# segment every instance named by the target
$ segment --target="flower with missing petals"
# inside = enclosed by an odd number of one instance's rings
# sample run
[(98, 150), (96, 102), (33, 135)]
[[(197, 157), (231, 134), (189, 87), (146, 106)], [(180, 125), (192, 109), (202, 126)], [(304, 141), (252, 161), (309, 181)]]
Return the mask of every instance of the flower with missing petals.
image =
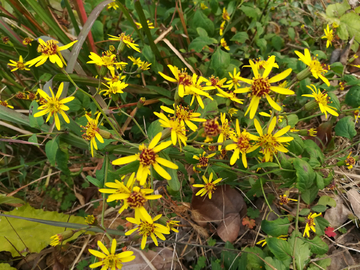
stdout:
[(8, 63), (9, 66), (13, 66), (14, 68), (10, 71), (13, 72), (17, 70), (28, 70), (26, 71), (30, 70), (30, 69), (26, 67), (24, 61), (23, 62), (23, 58), (20, 54), (19, 59), (19, 61), (16, 61), (10, 60), (11, 63)]
[(310, 230), (313, 230), (311, 231), (316, 232), (315, 225), (316, 225), (314, 219), (319, 216), (321, 216), (321, 213), (315, 214), (317, 213), (309, 213), (309, 214), (306, 220), (306, 226), (303, 235), (304, 238), (306, 234), (308, 238), (309, 236), (310, 238)]

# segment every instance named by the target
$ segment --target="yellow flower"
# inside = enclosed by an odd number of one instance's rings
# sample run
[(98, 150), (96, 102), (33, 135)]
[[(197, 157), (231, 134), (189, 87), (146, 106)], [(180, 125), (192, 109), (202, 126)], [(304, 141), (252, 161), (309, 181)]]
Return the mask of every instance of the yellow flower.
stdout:
[(326, 29), (324, 29), (324, 31), (325, 35), (320, 38), (325, 39), (327, 39), (326, 49), (327, 48), (331, 45), (332, 45), (332, 42), (334, 38), (333, 31), (332, 29), (331, 31), (328, 24)]
[[(256, 59), (252, 61), (258, 70), (262, 69), (271, 68), (271, 69), (275, 67), (275, 68), (279, 68), (278, 64), (273, 61), (272, 61), (269, 56), (267, 60)], [(251, 65), (245, 65), (242, 67), (251, 67)], [(286, 84), (285, 85), (286, 87)]]
[(242, 162), (245, 168), (247, 168), (247, 161), (246, 154), (251, 152), (255, 150), (260, 146), (256, 145), (254, 146), (250, 144), (250, 140), (257, 140), (260, 138), (259, 137), (251, 134), (244, 129), (241, 133), (239, 122), (237, 118), (236, 120), (236, 134), (232, 139), (234, 143), (227, 145), (225, 148), (226, 151), (235, 150), (230, 160), (230, 165), (233, 165), (239, 159), (240, 155), (241, 152), (242, 156)]
[(22, 41), (23, 45), (30, 45), (31, 47), (31, 43), (34, 39), (30, 37), (26, 37), (25, 39), (24, 37), (23, 43)]
[(139, 221), (133, 218), (126, 218), (126, 220), (134, 224), (135, 224), (139, 225), (137, 227), (126, 232), (125, 235), (130, 235), (136, 231), (138, 232), (138, 234), (142, 236), (141, 247), (141, 249), (144, 249), (146, 245), (147, 239), (149, 235), (157, 247), (158, 245), (158, 241), (156, 237), (156, 235), (159, 239), (163, 240), (167, 240), (163, 234), (170, 234), (170, 232), (168, 228), (160, 224), (154, 222), (161, 218), (161, 214), (153, 218), (151, 223), (144, 221), (141, 220)]
[(122, 33), (117, 37), (118, 36), (108, 35), (112, 38), (109, 38), (109, 40), (123, 42), (128, 48), (132, 48), (134, 50), (138, 52), (140, 52), (139, 45), (135, 44), (133, 39), (132, 39), (131, 35), (127, 35), (124, 33)]
[(339, 26), (335, 21), (332, 25), (333, 28), (338, 28)]
[(251, 59), (250, 64), (253, 71), (254, 77), (253, 79), (247, 79), (240, 77), (238, 79), (252, 86), (234, 90), (234, 93), (245, 93), (250, 92), (251, 97), (251, 101), (249, 106), (245, 114), (246, 116), (250, 111), (250, 119), (253, 119), (256, 113), (261, 98), (265, 97), (273, 109), (281, 112), (281, 106), (278, 105), (269, 95), (271, 91), (279, 94), (288, 95), (292, 95), (295, 93), (293, 91), (288, 89), (277, 86), (271, 86), (271, 83), (275, 83), (284, 79), (291, 73), (292, 69), (290, 68), (279, 74), (271, 78), (272, 79), (267, 78), (271, 71), (274, 66), (275, 56), (271, 56), (268, 61), (268, 63), (262, 75), (260, 74), (258, 69)]
[[(193, 131), (195, 131), (199, 128), (191, 121), (196, 122), (205, 122), (206, 120), (207, 119), (200, 118), (198, 117), (202, 115), (200, 113), (196, 113), (189, 109), (189, 106), (185, 107), (181, 105), (177, 105), (176, 111), (170, 108), (164, 106), (160, 106), (160, 108), (164, 111), (168, 113), (173, 114), (177, 121), (178, 121), (184, 125), (185, 124)], [(175, 104), (173, 104), (174, 109), (175, 108)]]
[(92, 225), (96, 223), (96, 219), (94, 215), (87, 215), (85, 218), (85, 222), (90, 225)]
[(142, 59), (141, 61), (140, 57), (136, 59), (132, 56), (128, 56), (128, 57), (133, 63), (133, 65), (137, 65), (138, 66), (142, 65)]
[(194, 184), (193, 187), (197, 187), (201, 188), (196, 194), (196, 196), (203, 196), (208, 195), (209, 199), (213, 198), (212, 197), (212, 194), (215, 192), (216, 188), (216, 184), (218, 184), (222, 179), (223, 178), (219, 178), (214, 181), (212, 181), (213, 179), (213, 173), (211, 173), (209, 179), (207, 179), (203, 174), (202, 178), (205, 184)]
[(20, 54), (19, 59), (19, 61), (8, 60), (12, 63), (8, 63), (9, 66), (13, 66), (14, 68), (10, 71), (13, 72), (19, 69), (20, 70), (31, 70), (25, 66), (23, 59), (23, 58)]
[[(226, 119), (226, 114), (224, 113), (219, 114), (221, 115), (220, 120), (221, 120), (220, 133), (217, 141), (218, 143), (222, 143), (226, 140), (230, 138), (234, 133), (233, 129), (230, 127), (228, 119)], [(219, 145), (218, 148), (219, 151), (221, 151), (222, 147), (222, 145)]]
[(144, 71), (147, 70), (151, 69), (149, 68), (151, 64), (152, 63), (149, 63), (145, 61), (144, 60), (141, 64), (140, 66), (139, 64), (139, 68)]
[(49, 88), (51, 93), (51, 97), (44, 91), (40, 89), (38, 89), (38, 93), (39, 93), (41, 97), (45, 99), (45, 104), (39, 107), (38, 108), (39, 112), (38, 112), (33, 116), (36, 117), (40, 117), (46, 114), (49, 114), (46, 120), (47, 123), (52, 115), (53, 116), (54, 116), (56, 128), (59, 130), (61, 129), (59, 115), (57, 114), (61, 114), (67, 124), (71, 122), (65, 112), (69, 110), (69, 107), (64, 104), (72, 101), (75, 97), (73, 96), (61, 99), (60, 99), (63, 89), (63, 83), (61, 83), (58, 89), (56, 96), (54, 94), (50, 86)]
[(204, 104), (202, 100), (201, 96), (204, 96), (212, 100), (214, 99), (206, 92), (204, 91), (210, 90), (215, 88), (212, 86), (207, 86), (203, 85), (204, 82), (208, 82), (208, 80), (204, 77), (193, 74), (192, 78), (192, 82), (191, 86), (187, 88), (187, 91), (185, 91), (185, 95), (192, 95), (192, 98), (190, 104), (191, 107), (193, 103), (195, 99), (195, 98), (202, 109), (204, 109)]
[(328, 94), (324, 93), (321, 93), (313, 84), (310, 86), (306, 86), (314, 93), (312, 94), (305, 94), (301, 96), (316, 98), (315, 99), (315, 100), (318, 104), (321, 112), (324, 113), (326, 118), (327, 118), (327, 112), (335, 116), (339, 116), (340, 115), (336, 112), (336, 108), (333, 107), (328, 105), (329, 101), (329, 99)]
[(224, 98), (226, 98), (230, 99), (230, 100), (240, 104), (243, 104), (243, 99), (239, 99), (233, 91), (226, 92), (220, 89), (218, 89), (219, 93), (216, 95)]
[(107, 5), (107, 9), (109, 9), (113, 8), (115, 11), (118, 7), (119, 9), (119, 7), (116, 2), (117, 1), (113, 0), (113, 2), (112, 2)]
[(140, 162), (140, 165), (137, 172), (137, 178), (141, 184), (145, 183), (147, 177), (150, 173), (150, 166), (152, 166), (158, 174), (167, 180), (171, 180), (171, 177), (167, 171), (160, 166), (160, 164), (166, 167), (173, 169), (178, 169), (177, 165), (165, 159), (158, 156), (157, 153), (170, 146), (173, 143), (170, 141), (164, 142), (156, 146), (159, 142), (163, 133), (159, 132), (151, 141), (147, 147), (143, 144), (139, 146), (139, 153), (131, 156), (124, 157), (117, 159), (112, 162), (113, 165), (122, 165), (130, 163), (137, 160)]
[(181, 221), (171, 220), (167, 220), (166, 225), (166, 226), (169, 230), (170, 232), (171, 230), (174, 231), (176, 233), (177, 233), (180, 231), (174, 228), (177, 227), (178, 227), (180, 222)]
[(116, 55), (108, 52), (103, 53), (101, 57), (95, 53), (94, 52), (90, 52), (90, 56), (88, 57), (92, 60), (87, 62), (87, 63), (91, 64), (95, 64), (99, 66), (104, 66), (108, 68), (111, 73), (112, 77), (116, 76), (115, 75), (115, 67), (118, 68), (123, 68), (121, 67), (128, 64), (124, 62), (121, 62), (117, 63), (116, 60)]
[(11, 109), (15, 109), (14, 108), (11, 104), (10, 106), (7, 101), (1, 101), (0, 99), (0, 105)]
[(314, 218), (315, 218), (321, 215), (321, 213), (315, 214), (317, 213), (309, 213), (309, 214), (306, 221), (306, 226), (304, 231), (303, 238), (306, 234), (308, 238), (309, 236), (310, 238), (310, 233), (309, 233), (311, 229), (314, 232), (316, 232), (315, 228), (314, 224), (315, 226)]
[(339, 82), (339, 90), (342, 91), (345, 89), (345, 82)]
[(125, 175), (121, 177), (121, 183), (119, 180), (115, 180), (115, 182), (109, 182), (105, 183), (105, 186), (110, 188), (104, 188), (98, 190), (102, 193), (111, 194), (108, 198), (109, 201), (114, 201), (118, 200), (117, 197), (117, 195), (125, 192), (128, 190), (132, 189), (133, 186), (136, 179), (135, 176), (135, 171), (134, 174), (133, 172), (127, 181), (125, 186), (124, 181), (125, 177)]
[(160, 118), (159, 122), (160, 122), (162, 127), (169, 128), (171, 132), (171, 140), (174, 146), (178, 142), (181, 151), (182, 145), (187, 146), (186, 142), (187, 140), (185, 127), (182, 123), (175, 120), (167, 118), (163, 113), (160, 113), (154, 112), (155, 115)]
[(216, 88), (218, 90), (222, 90), (219, 88), (225, 87), (223, 86), (227, 79), (225, 78), (224, 78), (220, 80), (217, 76), (216, 78), (213, 74), (209, 79), (206, 84), (209, 86), (212, 86)]
[(72, 46), (73, 44), (77, 42), (77, 40), (74, 41), (66, 45), (62, 46), (61, 47), (57, 45), (59, 42), (55, 40), (49, 40), (45, 42), (40, 38), (38, 38), (38, 42), (40, 43), (38, 46), (37, 51), (42, 54), (39, 56), (25, 63), (25, 65), (29, 65), (29, 67), (34, 66), (32, 65), (36, 64), (35, 67), (37, 67), (43, 64), (49, 59), (51, 63), (55, 63), (61, 68), (63, 68), (63, 64), (67, 65), (61, 53), (61, 51), (65, 50)]
[(192, 78), (186, 71), (186, 69), (182, 69), (181, 72), (176, 66), (168, 65), (168, 67), (174, 76), (174, 78), (168, 76), (161, 72), (158, 73), (166, 80), (174, 83), (178, 83), (178, 93), (180, 97), (184, 97), (186, 89), (192, 85)]
[(119, 80), (114, 82), (109, 82), (109, 85), (103, 83), (108, 89), (101, 90), (100, 93), (106, 92), (104, 94), (106, 97), (107, 95), (111, 98), (113, 95), (118, 94), (124, 93), (123, 90), (129, 85)]
[(231, 118), (232, 116), (237, 114), (238, 110), (234, 108), (230, 108), (228, 111), (228, 115), (229, 113)]
[(123, 206), (118, 210), (120, 215), (125, 209), (132, 208), (135, 212), (135, 219), (139, 221), (141, 219), (146, 221), (152, 223), (151, 217), (148, 213), (144, 206), (148, 200), (154, 200), (158, 199), (162, 197), (162, 195), (147, 195), (153, 193), (153, 189), (142, 189), (137, 186), (128, 188), (122, 183), (119, 184), (122, 186), (122, 193), (117, 192), (111, 195), (107, 200), (109, 202), (116, 200), (123, 200)]
[[(359, 110), (355, 110), (354, 112), (355, 124), (357, 123), (359, 116)], [(1, 100), (0, 102), (1, 104)]]
[(96, 118), (97, 119), (93, 119), (86, 114), (85, 115), (85, 116), (88, 121), (87, 125), (83, 127), (84, 129), (84, 133), (82, 136), (84, 139), (90, 141), (91, 152), (92, 158), (94, 155), (94, 147), (96, 150), (98, 149), (96, 141), (96, 138), (100, 143), (104, 143), (104, 142), (103, 138), (99, 132), (100, 130), (98, 127), (98, 120), (101, 114), (99, 113)]
[(329, 72), (325, 69), (323, 67), (316, 57), (315, 56), (312, 60), (310, 53), (308, 49), (305, 49), (304, 51), (304, 55), (298, 51), (295, 51), (295, 52), (298, 56), (301, 61), (308, 66), (309, 69), (312, 74), (316, 79), (320, 78), (327, 86), (330, 86), (330, 84), (327, 78), (326, 78), (322, 75), (326, 73)]
[[(272, 116), (272, 110), (270, 110), (270, 113), (260, 112), (259, 115), (271, 118)], [(278, 122), (281, 123), (284, 117), (280, 115), (278, 117)]]
[(57, 234), (56, 234), (50, 237), (51, 240), (50, 245), (52, 246), (56, 246), (60, 244), (62, 244), (63, 241), (70, 238), (74, 235), (75, 231), (69, 230), (65, 231), (61, 232), (63, 233)]
[(356, 163), (356, 159), (350, 155), (353, 153), (351, 151), (345, 160), (345, 164), (349, 167), (347, 167), (349, 170), (353, 168), (353, 167)]
[(287, 204), (290, 202), (288, 201), (297, 201), (299, 200), (288, 198), (289, 197), (285, 194), (283, 195), (278, 196), (280, 197), (279, 202), (280, 205)]
[(275, 154), (279, 151), (285, 153), (289, 150), (284, 147), (284, 143), (288, 143), (294, 139), (293, 137), (280, 137), (290, 130), (291, 126), (289, 125), (278, 131), (273, 135), (271, 135), (276, 125), (276, 118), (274, 117), (269, 124), (267, 134), (264, 134), (261, 125), (257, 119), (254, 120), (255, 127), (257, 131), (260, 136), (256, 139), (257, 143), (256, 146), (262, 148), (262, 153), (264, 156), (265, 162), (269, 162), (273, 156)]
[(226, 40), (223, 38), (222, 38), (220, 42), (220, 45), (225, 49), (229, 51), (230, 49), (228, 45), (227, 44)]
[(200, 5), (202, 10), (208, 9), (208, 8), (204, 3), (200, 3), (202, 4)]
[(207, 167), (208, 165), (209, 159), (215, 156), (217, 154), (215, 153), (210, 154), (206, 156), (205, 157), (206, 153), (205, 151), (201, 154), (199, 154), (199, 156), (194, 155), (193, 158), (194, 159), (198, 160), (200, 162), (197, 165), (198, 168)]
[(231, 78), (231, 80), (227, 81), (227, 85), (224, 87), (230, 88), (228, 89), (232, 89), (234, 86), (236, 90), (240, 85), (241, 78), (240, 75), (240, 71), (238, 72), (236, 72), (236, 68), (235, 67), (232, 75), (230, 71), (229, 74)]
[(222, 15), (222, 19), (226, 21), (229, 21), (230, 20), (230, 16), (225, 7), (223, 9)]
[[(147, 24), (149, 29), (154, 29), (154, 27), (153, 23), (148, 20), (147, 19)], [(136, 25), (138, 29), (142, 29), (142, 24), (138, 22), (135, 22)]]
[(115, 254), (117, 245), (117, 241), (113, 238), (110, 253), (109, 250), (101, 243), (103, 242), (98, 241), (97, 243), (102, 252), (96, 250), (90, 249), (88, 249), (89, 252), (96, 257), (100, 259), (100, 261), (92, 264), (88, 267), (92, 268), (103, 267), (100, 269), (105, 270), (109, 270), (107, 269), (116, 270), (120, 270), (125, 262), (129, 262), (135, 259), (135, 255), (134, 257), (132, 251), (125, 251), (118, 254)]
[[(204, 130), (207, 137), (214, 137), (218, 135), (219, 135), (220, 131), (220, 127), (217, 120), (217, 116), (215, 119), (210, 119), (204, 122), (203, 125)], [(206, 140), (205, 142), (207, 142)], [(212, 139), (211, 140), (212, 142)]]
[(316, 136), (317, 132), (314, 128), (312, 128), (308, 130), (308, 135), (314, 137)]
[(223, 32), (225, 28), (226, 21), (225, 20), (221, 23), (220, 28), (220, 36), (224, 35), (223, 34)]

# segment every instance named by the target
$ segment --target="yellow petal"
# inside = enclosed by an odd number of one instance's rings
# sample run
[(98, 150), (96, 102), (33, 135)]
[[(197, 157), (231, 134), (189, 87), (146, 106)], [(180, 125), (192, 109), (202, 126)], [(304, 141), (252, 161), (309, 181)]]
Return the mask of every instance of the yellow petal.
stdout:
[(290, 68), (286, 70), (279, 74), (275, 76), (268, 80), (270, 81), (267, 82), (271, 83), (274, 83), (280, 81), (284, 79), (288, 76), (289, 76), (292, 71), (292, 69)]
[(138, 160), (138, 156), (137, 155), (133, 155), (131, 156), (123, 157), (115, 160), (113, 161), (112, 162), (113, 165), (121, 165), (130, 163), (136, 160)]

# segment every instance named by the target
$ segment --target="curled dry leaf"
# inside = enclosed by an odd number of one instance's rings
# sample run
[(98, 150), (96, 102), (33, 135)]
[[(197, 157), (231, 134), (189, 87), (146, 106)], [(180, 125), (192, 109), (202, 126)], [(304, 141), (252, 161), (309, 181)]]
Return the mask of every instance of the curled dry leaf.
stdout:
[(243, 225), (241, 223), (241, 218), (245, 217), (247, 210), (245, 202), (241, 194), (236, 190), (227, 185), (222, 185), (217, 188), (213, 194), (211, 200), (207, 197), (194, 196), (199, 189), (194, 189), (191, 204), (192, 219), (201, 226), (205, 226), (209, 221), (217, 225), (218, 225), (217, 232), (220, 238), (224, 241), (228, 241), (232, 242), (235, 241)]
[(347, 195), (349, 202), (350, 202), (355, 215), (360, 219), (360, 195), (356, 189), (352, 188), (351, 190), (347, 191)]

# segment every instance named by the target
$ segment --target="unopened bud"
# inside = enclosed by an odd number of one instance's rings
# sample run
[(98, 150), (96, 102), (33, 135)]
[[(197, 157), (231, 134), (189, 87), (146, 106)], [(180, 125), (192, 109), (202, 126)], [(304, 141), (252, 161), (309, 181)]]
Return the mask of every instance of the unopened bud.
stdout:
[(307, 68), (305, 69), (299, 73), (298, 73), (296, 78), (297, 78), (298, 81), (301, 81), (305, 79), (311, 75), (311, 72), (309, 68)]
[(109, 132), (105, 130), (99, 129), (99, 132), (101, 136), (105, 139), (107, 139), (111, 138), (112, 134)]
[(137, 107), (138, 109), (143, 107), (145, 103), (146, 99), (145, 97), (141, 97), (137, 104)]
[(72, 237), (76, 231), (72, 231), (68, 230), (70, 231), (65, 231), (59, 234), (56, 234), (50, 237), (51, 240), (50, 245), (52, 246), (56, 246), (62, 243), (63, 241)]
[(318, 105), (317, 101), (314, 99), (312, 100), (306, 104), (305, 105), (304, 107), (306, 111), (310, 111), (316, 108)]

